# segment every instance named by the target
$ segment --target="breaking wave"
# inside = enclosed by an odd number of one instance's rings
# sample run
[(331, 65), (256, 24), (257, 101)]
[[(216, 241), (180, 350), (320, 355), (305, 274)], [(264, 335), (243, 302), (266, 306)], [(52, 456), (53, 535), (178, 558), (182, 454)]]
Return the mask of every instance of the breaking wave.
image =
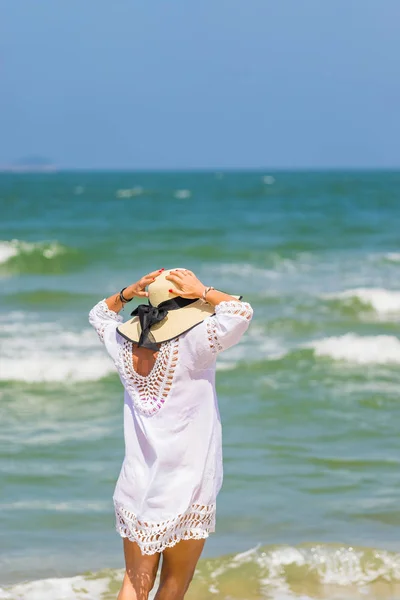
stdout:
[(59, 322), (36, 322), (29, 316), (22, 312), (14, 312), (9, 315), (6, 322), (2, 322), (2, 331), (8, 341), (4, 346), (0, 376), (0, 380), (7, 381), (16, 380), (28, 382), (60, 382), (94, 380), (100, 379), (115, 371), (115, 367), (99, 341), (95, 331), (88, 328), (80, 331), (65, 330)]
[(80, 252), (75, 249), (65, 246), (56, 241), (46, 242), (28, 242), (16, 239), (8, 241), (0, 241), (0, 273), (7, 274), (47, 274), (62, 273), (82, 265), (83, 258)]
[(355, 302), (360, 304), (364, 307), (374, 310), (378, 315), (385, 316), (393, 314), (400, 313), (400, 291), (390, 290), (382, 288), (355, 288), (323, 296), (328, 299), (337, 299), (348, 305)]
[(315, 356), (320, 357), (329, 357), (335, 360), (347, 361), (351, 363), (364, 364), (400, 364), (400, 341), (397, 337), (388, 335), (368, 336), (363, 336), (353, 333), (348, 333), (341, 336), (323, 338), (319, 340), (315, 340), (304, 346), (313, 349)]
[[(378, 597), (383, 600), (400, 596), (400, 553), (372, 548), (359, 548), (334, 544), (310, 544), (298, 546), (261, 546), (238, 554), (200, 560), (187, 597), (196, 600), (210, 600), (216, 598), (227, 600), (259, 600), (263, 598), (273, 600), (306, 600), (317, 597), (321, 600), (357, 599), (374, 600)], [(105, 569), (94, 573), (90, 572), (70, 577), (57, 577), (21, 583), (0, 588), (0, 598), (4, 600), (29, 600), (36, 598), (43, 600), (113, 600), (117, 595), (124, 573), (122, 569)], [(156, 584), (150, 598), (155, 598)]]

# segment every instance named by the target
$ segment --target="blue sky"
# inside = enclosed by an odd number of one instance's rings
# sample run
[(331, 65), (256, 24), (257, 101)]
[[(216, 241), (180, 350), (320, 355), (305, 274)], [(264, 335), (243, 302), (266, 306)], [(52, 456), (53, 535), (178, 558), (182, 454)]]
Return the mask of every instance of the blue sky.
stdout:
[(65, 168), (252, 168), (399, 167), (400, 158), (399, 0), (200, 0), (113, 0), (2, 0), (0, 16), (0, 164), (31, 154), (44, 155)]

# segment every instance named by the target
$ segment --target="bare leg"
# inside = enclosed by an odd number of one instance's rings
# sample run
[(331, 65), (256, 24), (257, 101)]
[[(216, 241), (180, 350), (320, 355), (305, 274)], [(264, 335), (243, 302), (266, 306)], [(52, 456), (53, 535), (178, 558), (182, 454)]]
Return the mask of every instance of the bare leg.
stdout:
[(182, 600), (188, 588), (193, 576), (198, 561), (202, 552), (205, 542), (204, 538), (203, 540), (183, 540), (171, 548), (166, 549), (163, 553), (163, 559), (160, 580), (160, 585), (154, 600)]
[(123, 538), (123, 542), (126, 570), (121, 589), (116, 600), (147, 600), (149, 593), (154, 585), (160, 558), (160, 553), (149, 555), (142, 555), (138, 545), (127, 538)]

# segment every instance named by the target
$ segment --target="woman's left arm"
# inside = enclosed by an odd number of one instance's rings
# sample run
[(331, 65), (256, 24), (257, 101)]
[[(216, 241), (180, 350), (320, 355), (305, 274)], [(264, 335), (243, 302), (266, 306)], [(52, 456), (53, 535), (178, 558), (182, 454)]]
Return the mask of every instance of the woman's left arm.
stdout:
[[(109, 353), (113, 358), (116, 339), (116, 329), (119, 323), (123, 322), (123, 317), (119, 313), (125, 304), (121, 298), (120, 293), (116, 293), (99, 301), (89, 312), (89, 322), (95, 329), (100, 339), (106, 346)], [(148, 292), (145, 291), (146, 286), (153, 282), (162, 271), (162, 269), (148, 274), (135, 283), (128, 286), (123, 290), (123, 297), (129, 301), (134, 297), (148, 297)]]
[[(137, 282), (126, 287), (123, 291), (123, 297), (127, 299), (128, 301), (135, 297), (148, 297), (148, 293), (144, 289), (158, 277), (164, 269), (160, 269), (144, 276)], [(109, 309), (117, 313), (124, 307), (124, 303), (121, 299), (120, 292), (109, 297), (104, 300)]]

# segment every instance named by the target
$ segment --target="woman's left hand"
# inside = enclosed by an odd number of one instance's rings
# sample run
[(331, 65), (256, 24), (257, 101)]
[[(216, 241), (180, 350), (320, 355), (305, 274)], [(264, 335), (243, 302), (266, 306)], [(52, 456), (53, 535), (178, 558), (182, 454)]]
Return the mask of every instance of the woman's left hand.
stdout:
[(156, 277), (160, 275), (164, 269), (159, 269), (161, 270), (154, 271), (144, 276), (137, 282), (128, 286), (125, 290), (123, 294), (128, 299), (135, 297), (148, 297), (148, 292), (144, 290), (148, 285), (155, 281)]
[(179, 269), (170, 272), (165, 278), (180, 287), (178, 288), (172, 288), (168, 291), (184, 298), (193, 299), (202, 297), (205, 287), (192, 271)]

